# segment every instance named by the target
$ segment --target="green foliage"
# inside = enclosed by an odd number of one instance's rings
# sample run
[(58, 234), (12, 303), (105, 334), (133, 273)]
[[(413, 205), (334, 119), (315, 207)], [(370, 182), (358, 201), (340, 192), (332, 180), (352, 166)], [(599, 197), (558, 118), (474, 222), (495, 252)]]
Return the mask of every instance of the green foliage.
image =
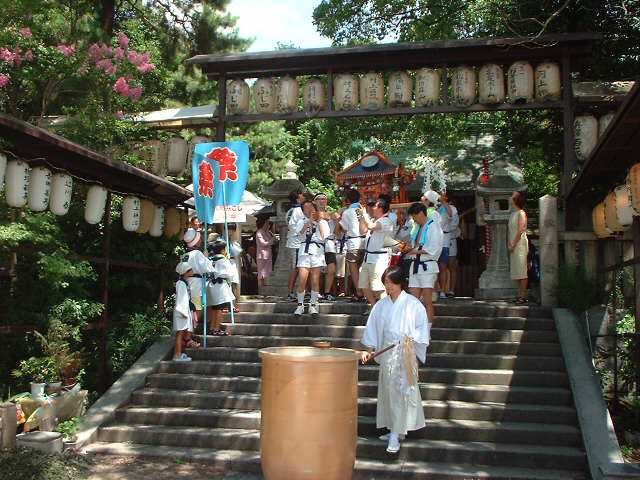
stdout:
[(592, 306), (598, 303), (599, 299), (599, 292), (595, 283), (588, 278), (583, 270), (577, 267), (569, 265), (561, 265), (558, 270), (558, 282), (556, 288), (556, 294), (560, 306), (569, 308), (578, 314), (582, 313)]
[(78, 429), (80, 418), (78, 417), (72, 417), (71, 419), (61, 422), (60, 422), (56, 428), (56, 432), (62, 433), (65, 440), (72, 440), (75, 436)]
[(27, 387), (29, 382), (40, 383), (48, 383), (61, 380), (58, 374), (58, 370), (52, 357), (47, 356), (45, 357), (31, 357), (26, 360), (21, 361), (18, 368), (12, 371), (12, 376), (19, 380), (22, 385)]

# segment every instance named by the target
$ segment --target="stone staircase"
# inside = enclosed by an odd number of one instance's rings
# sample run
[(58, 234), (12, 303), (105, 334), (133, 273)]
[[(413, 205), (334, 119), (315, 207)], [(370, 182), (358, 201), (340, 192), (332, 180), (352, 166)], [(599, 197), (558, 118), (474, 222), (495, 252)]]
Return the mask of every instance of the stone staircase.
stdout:
[[(375, 424), (377, 369), (374, 365), (359, 367), (359, 432), (356, 469), (356, 478), (475, 479), (562, 480), (587, 478), (587, 463), (554, 323), (547, 309), (451, 299), (436, 306), (437, 314), (426, 366), (420, 369), (421, 390), (427, 425), (424, 429), (409, 434), (398, 456), (387, 455)], [(161, 362), (156, 373), (147, 377), (146, 386), (134, 392), (129, 405), (117, 410), (115, 422), (99, 429), (99, 442), (89, 446), (88, 451), (126, 455), (166, 456), (188, 460), (212, 462), (237, 470), (260, 471), (259, 440), (260, 416), (260, 363), (257, 349), (269, 346), (310, 345), (313, 340), (329, 339), (333, 346), (359, 349), (365, 321), (362, 304), (321, 304), (319, 317), (290, 315), (293, 303), (244, 302), (231, 337), (208, 337), (208, 348), (188, 351), (195, 361), (188, 363)]]

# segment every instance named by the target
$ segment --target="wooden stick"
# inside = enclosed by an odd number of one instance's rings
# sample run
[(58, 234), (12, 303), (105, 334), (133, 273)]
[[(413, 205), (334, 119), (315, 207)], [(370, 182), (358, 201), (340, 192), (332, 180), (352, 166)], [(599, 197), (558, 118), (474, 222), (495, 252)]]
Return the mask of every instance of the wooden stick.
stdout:
[(373, 353), (369, 360), (373, 360), (374, 359), (378, 356), (392, 349), (397, 346), (396, 344), (392, 344), (378, 351)]

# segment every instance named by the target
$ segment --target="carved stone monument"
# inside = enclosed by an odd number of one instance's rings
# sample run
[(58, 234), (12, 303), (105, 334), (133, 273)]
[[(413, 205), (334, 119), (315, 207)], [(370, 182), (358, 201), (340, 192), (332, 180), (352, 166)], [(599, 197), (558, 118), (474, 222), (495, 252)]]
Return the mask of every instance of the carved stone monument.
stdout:
[(507, 244), (508, 221), (512, 210), (510, 200), (513, 191), (526, 191), (526, 186), (523, 182), (520, 173), (514, 172), (514, 168), (508, 168), (508, 164), (503, 161), (496, 161), (487, 183), (477, 182), (477, 195), (488, 203), (488, 209), (482, 214), (487, 227), (491, 229), (491, 251), (487, 266), (479, 280), (479, 287), (476, 291), (475, 297), (479, 299), (502, 299), (515, 297), (517, 293), (517, 284), (510, 278), (509, 255)]
[(286, 170), (281, 179), (277, 180), (268, 188), (264, 192), (264, 196), (270, 200), (272, 200), (276, 210), (276, 215), (270, 218), (274, 224), (279, 234), (279, 243), (277, 259), (273, 267), (272, 275), (266, 279), (267, 285), (259, 287), (259, 294), (270, 296), (286, 296), (288, 292), (288, 287), (287, 287), (291, 266), (287, 259), (286, 251), (287, 231), (286, 213), (289, 208), (289, 201), (288, 197), (290, 192), (298, 188), (306, 188), (298, 178), (296, 172), (297, 166), (290, 160), (284, 169)]

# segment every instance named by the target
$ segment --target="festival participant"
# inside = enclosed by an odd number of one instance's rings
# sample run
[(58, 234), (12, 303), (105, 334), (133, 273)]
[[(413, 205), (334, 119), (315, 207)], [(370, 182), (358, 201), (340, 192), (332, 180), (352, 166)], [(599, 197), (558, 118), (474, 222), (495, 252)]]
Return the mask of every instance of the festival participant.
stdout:
[[(359, 272), (359, 282), (358, 286), (364, 293), (372, 308), (384, 292), (384, 286), (382, 282), (382, 275), (389, 265), (390, 257), (389, 249), (384, 247), (386, 237), (393, 233), (394, 225), (389, 216), (389, 205), (386, 200), (379, 199), (372, 208), (373, 220), (367, 215), (363, 215), (360, 220), (363, 229), (367, 230), (364, 259)], [(371, 310), (367, 310), (362, 314), (367, 316)]]
[(291, 205), (285, 216), (288, 226), (288, 232), (286, 244), (286, 254), (288, 257), (288, 263), (291, 269), (288, 284), (288, 289), (289, 293), (285, 300), (291, 301), (295, 301), (296, 297), (294, 290), (298, 273), (297, 267), (298, 259), (298, 251), (301, 243), (301, 239), (297, 234), (293, 233), (292, 226), (297, 225), (304, 216), (301, 206), (305, 199), (304, 191), (300, 188), (289, 192), (289, 201)]
[(418, 226), (412, 233), (410, 247), (406, 248), (407, 257), (412, 260), (409, 273), (409, 292), (424, 303), (431, 321), (435, 318), (432, 294), (439, 271), (437, 260), (440, 256), (443, 246), (443, 234), (437, 217), (427, 218), (427, 207), (422, 203), (416, 203), (411, 204), (408, 212)]
[(327, 208), (328, 202), (328, 198), (326, 194), (322, 193), (317, 193), (314, 198), (314, 202), (322, 219), (326, 220), (329, 227), (329, 234), (325, 240), (325, 245), (324, 252), (326, 265), (324, 275), (324, 300), (329, 301), (335, 301), (335, 297), (332, 293), (334, 290), (334, 283), (336, 271), (336, 265), (337, 261), (336, 256), (335, 231), (336, 226), (339, 216), (335, 213), (329, 212)]
[(271, 230), (271, 222), (265, 218), (259, 222), (257, 232), (256, 230), (257, 270), (257, 278), (259, 286), (264, 286), (266, 283), (266, 279), (270, 277), (272, 273), (272, 245), (275, 245), (276, 240)]
[(318, 315), (318, 304), (320, 276), (320, 269), (326, 265), (324, 253), (324, 242), (329, 233), (329, 227), (326, 220), (321, 219), (314, 202), (305, 201), (302, 208), (304, 215), (293, 227), (293, 234), (300, 235), (305, 239), (299, 247), (298, 256), (299, 282), (297, 295), (298, 305), (294, 312), (295, 315), (302, 315), (304, 311), (304, 299), (307, 280), (311, 278), (310, 304), (307, 313), (314, 315)]
[(212, 335), (221, 336), (227, 335), (227, 331), (222, 326), (222, 310), (231, 308), (231, 303), (235, 298), (230, 285), (232, 280), (237, 274), (237, 269), (230, 261), (227, 255), (226, 246), (226, 241), (219, 240), (208, 246), (209, 253), (211, 256), (211, 261), (213, 268), (212, 272), (208, 275), (207, 292), (207, 300), (209, 323), (209, 330)]
[(516, 301), (519, 304), (524, 304), (528, 302), (527, 296), (528, 266), (527, 260), (529, 247), (528, 248), (527, 227), (527, 216), (524, 210), (525, 199), (522, 193), (514, 191), (510, 199), (513, 209), (509, 219), (508, 228), (508, 247), (510, 254), (510, 273), (511, 279), (518, 282), (518, 295)]
[(401, 268), (397, 266), (385, 270), (382, 279), (388, 296), (376, 303), (371, 312), (361, 342), (369, 350), (361, 353), (361, 359), (364, 364), (371, 359), (373, 350), (379, 351), (393, 345), (392, 349), (375, 357), (375, 361), (380, 365), (379, 372), (376, 420), (377, 428), (387, 428), (390, 433), (379, 438), (388, 440), (387, 453), (398, 453), (401, 441), (408, 431), (418, 430), (426, 425), (418, 381), (418, 366), (417, 359), (424, 363), (426, 359), (426, 350), (430, 340), (430, 330), (429, 319), (422, 303), (402, 290), (403, 275)]
[(450, 201), (449, 205), (451, 210), (450, 231), (449, 260), (448, 267), (449, 274), (447, 279), (446, 296), (449, 298), (455, 298), (455, 288), (457, 280), (458, 264), (457, 256), (458, 246), (458, 238), (460, 235), (459, 221), (460, 222), (459, 214), (457, 208)]
[[(343, 231), (339, 223), (336, 223), (334, 232), (336, 248), (336, 278), (335, 287), (336, 297), (343, 297), (347, 295), (348, 289), (346, 281), (346, 235)], [(340, 217), (341, 213), (337, 215)]]
[(438, 195), (437, 201), (433, 202), (440, 217), (440, 223), (443, 233), (443, 246), (441, 254), (438, 260), (439, 274), (438, 273), (439, 295), (440, 299), (447, 299), (446, 293), (448, 284), (449, 274), (448, 264), (449, 262), (449, 248), (451, 240), (451, 230), (452, 210), (448, 202), (448, 198), (445, 193)]
[(362, 294), (362, 290), (358, 287), (359, 283), (359, 268), (364, 257), (364, 249), (363, 241), (365, 237), (366, 230), (361, 230), (362, 226), (359, 219), (363, 215), (363, 210), (360, 204), (360, 194), (356, 189), (351, 189), (346, 192), (346, 198), (350, 206), (344, 210), (339, 223), (346, 235), (346, 244), (347, 252), (345, 258), (347, 266), (349, 270), (349, 275), (352, 283), (356, 289), (356, 294), (355, 301), (366, 301)]
[(194, 327), (194, 318), (196, 310), (195, 306), (191, 299), (189, 285), (186, 280), (192, 275), (192, 271), (188, 262), (179, 262), (176, 268), (176, 272), (179, 276), (175, 286), (176, 293), (175, 304), (173, 314), (173, 329), (176, 335), (173, 360), (179, 362), (187, 362), (193, 359), (188, 356), (182, 351), (186, 336), (192, 334)]

